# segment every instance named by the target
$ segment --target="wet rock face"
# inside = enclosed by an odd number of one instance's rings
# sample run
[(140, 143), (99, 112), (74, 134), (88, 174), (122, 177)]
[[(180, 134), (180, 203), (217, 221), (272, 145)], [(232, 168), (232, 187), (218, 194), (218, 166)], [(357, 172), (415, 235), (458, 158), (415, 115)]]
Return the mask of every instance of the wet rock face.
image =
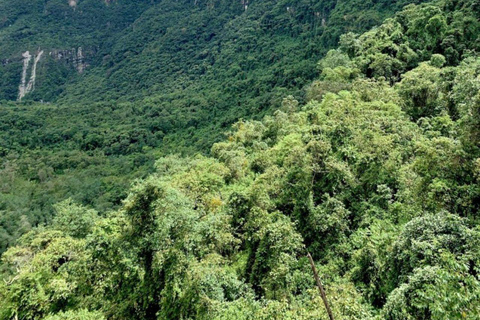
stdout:
[[(68, 0), (68, 2), (69, 6), (75, 9), (76, 8), (78, 3), (79, 3), (79, 0)], [(103, 0), (106, 5), (107, 3), (107, 5), (113, 2), (116, 2), (116, 0)]]
[(53, 50), (48, 54), (54, 59), (58, 61), (62, 61), (67, 64), (71, 64), (79, 73), (83, 73), (88, 66), (89, 66), (88, 62), (88, 58), (93, 56), (95, 54), (95, 50), (90, 49), (85, 51), (82, 47), (77, 47), (79, 48), (75, 48), (63, 50)]
[[(20, 83), (18, 89), (18, 95), (17, 99), (20, 101), (28, 94), (34, 91), (37, 77), (37, 65), (43, 60), (44, 60), (47, 53), (39, 49), (37, 52), (33, 53), (26, 51), (22, 54), (22, 58), (21, 60), (23, 65), (22, 72), (20, 76)], [(81, 75), (89, 65), (88, 61), (95, 55), (95, 49), (84, 50), (81, 46), (76, 48), (68, 49), (60, 49), (49, 51), (48, 54), (52, 59), (58, 62), (74, 68)], [(4, 65), (10, 64), (11, 60), (5, 59), (0, 62)]]

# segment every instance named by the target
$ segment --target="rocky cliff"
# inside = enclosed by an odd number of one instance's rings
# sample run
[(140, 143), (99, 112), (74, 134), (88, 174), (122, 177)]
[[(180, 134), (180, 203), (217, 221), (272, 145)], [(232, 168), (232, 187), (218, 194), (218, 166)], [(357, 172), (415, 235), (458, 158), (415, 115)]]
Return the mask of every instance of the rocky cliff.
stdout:
[[(22, 70), (19, 76), (20, 82), (18, 89), (18, 96), (17, 100), (20, 101), (35, 90), (37, 79), (37, 69), (39, 65), (43, 63), (46, 59), (51, 58), (56, 64), (60, 64), (64, 67), (75, 70), (78, 74), (82, 74), (90, 64), (90, 60), (95, 56), (96, 48), (89, 48), (86, 50), (81, 47), (66, 49), (57, 49), (49, 50), (47, 54), (44, 50), (37, 50), (34, 54), (26, 50), (22, 55)], [(20, 61), (20, 59), (13, 58), (15, 59), (3, 59), (2, 64), (6, 65), (14, 61)], [(44, 72), (48, 75), (50, 69), (46, 66)]]

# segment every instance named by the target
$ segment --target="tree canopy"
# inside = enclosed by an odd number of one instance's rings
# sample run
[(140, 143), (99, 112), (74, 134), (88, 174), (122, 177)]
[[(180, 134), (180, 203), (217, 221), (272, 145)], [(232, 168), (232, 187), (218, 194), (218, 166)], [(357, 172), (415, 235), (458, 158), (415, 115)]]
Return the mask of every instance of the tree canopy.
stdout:
[[(313, 256), (336, 319), (480, 319), (480, 232), (478, 212), (480, 200), (480, 142), (479, 138), (480, 30), (478, 3), (472, 0), (445, 1), (409, 5), (379, 26), (360, 35), (344, 33), (338, 48), (328, 52), (318, 64), (319, 77), (305, 88), (304, 101), (287, 94), (276, 109), (262, 118), (237, 121), (223, 140), (212, 145), (210, 154), (170, 155), (157, 158), (148, 173), (134, 179), (123, 200), (114, 189), (116, 206), (95, 206), (72, 197), (53, 205), (52, 223), (28, 226), (28, 219), (19, 220), (18, 240), (2, 254), (0, 292), (0, 319), (82, 319), (329, 319), (316, 288), (307, 253)], [(21, 189), (14, 165), (29, 171), (24, 159), (5, 155), (9, 160), (3, 169), (2, 186)], [(94, 148), (83, 161), (85, 170), (108, 167), (105, 163), (123, 164), (121, 159), (143, 164), (134, 153), (92, 166), (88, 164), (98, 150)], [(23, 182), (43, 186), (53, 169), (44, 166), (35, 179)], [(153, 148), (139, 139), (123, 146)], [(112, 177), (105, 173), (101, 182), (107, 184)], [(67, 153), (63, 161), (71, 161)]]

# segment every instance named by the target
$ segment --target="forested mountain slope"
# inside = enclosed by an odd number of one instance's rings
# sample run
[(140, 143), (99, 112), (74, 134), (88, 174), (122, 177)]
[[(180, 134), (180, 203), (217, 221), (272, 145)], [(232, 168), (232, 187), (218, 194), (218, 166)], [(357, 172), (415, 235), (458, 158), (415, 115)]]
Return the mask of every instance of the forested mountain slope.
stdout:
[(119, 207), (133, 179), (144, 177), (153, 171), (154, 158), (171, 153), (208, 153), (212, 144), (224, 138), (224, 134), (238, 118), (260, 119), (279, 107), (283, 98), (291, 93), (300, 102), (306, 101), (303, 87), (319, 75), (317, 61), (332, 47), (336, 45), (340, 34), (346, 31), (363, 32), (412, 1), (264, 1), (172, 1), (37, 0), (31, 1), (1, 0), (0, 8), (0, 114), (0, 252), (30, 227), (48, 223), (54, 214), (52, 204), (70, 197), (77, 202), (103, 211)]
[(279, 109), (261, 120), (239, 121), (224, 141), (212, 145), (211, 156), (168, 156), (156, 160), (154, 173), (134, 183), (120, 209), (100, 212), (68, 200), (55, 204), (56, 215), (51, 226), (35, 228), (4, 253), (0, 300), (0, 319), (281, 319), (328, 319), (317, 291), (306, 253), (310, 251), (320, 272), (335, 319), (480, 319), (480, 233), (478, 213), (480, 198), (480, 107), (479, 6), (475, 0), (443, 1), (410, 6), (363, 35), (348, 33), (341, 37), (339, 48), (328, 53), (320, 62), (320, 77), (305, 89), (306, 103), (301, 103), (293, 96), (285, 96)]
[[(177, 1), (139, 0), (135, 1), (75, 0), (35, 0), (27, 3), (22, 1), (1, 1), (0, 8), (2, 19), (0, 27), (0, 53), (2, 80), (0, 99), (16, 100), (22, 71), (22, 53), (29, 51), (32, 57), (44, 52), (38, 63), (38, 74), (33, 91), (24, 98), (54, 102), (60, 96), (62, 101), (77, 102), (105, 101), (111, 99), (127, 101), (169, 93), (174, 94), (170, 99), (184, 101), (185, 97), (179, 95), (179, 90), (195, 90), (198, 85), (205, 90), (206, 99), (210, 99), (214, 109), (226, 107), (209, 95), (227, 94), (226, 89), (232, 95), (255, 91), (268, 97), (272, 88), (300, 86), (315, 75), (315, 65), (320, 55), (336, 44), (339, 35), (344, 31), (365, 29), (381, 22), (386, 17), (412, 1), (403, 0), (398, 2), (384, 1), (375, 2), (355, 1), (340, 2), (332, 1), (261, 1), (187, 0)], [(67, 66), (78, 63), (78, 59), (89, 72), (83, 77), (76, 77)], [(271, 102), (264, 96), (263, 107)], [(27, 72), (32, 72), (33, 58)]]
[(97, 60), (108, 50), (117, 35), (122, 33), (146, 10), (155, 3), (151, 0), (122, 1), (88, 0), (34, 0), (30, 1), (0, 1), (0, 99), (15, 100), (19, 97), (19, 88), (26, 51), (32, 56), (27, 70), (27, 82), (33, 73), (34, 57), (43, 52), (37, 65), (35, 87), (27, 97), (38, 101), (51, 101), (62, 92), (66, 83), (75, 77), (76, 71), (82, 73), (85, 67), (97, 64)]

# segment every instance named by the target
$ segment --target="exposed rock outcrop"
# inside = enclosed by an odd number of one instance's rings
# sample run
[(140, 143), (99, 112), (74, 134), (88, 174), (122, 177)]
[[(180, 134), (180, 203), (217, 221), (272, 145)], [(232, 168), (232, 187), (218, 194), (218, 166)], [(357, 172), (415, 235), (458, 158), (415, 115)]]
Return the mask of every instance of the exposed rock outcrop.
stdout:
[[(22, 54), (22, 61), (23, 65), (17, 99), (20, 101), (29, 93), (35, 89), (35, 85), (37, 74), (37, 66), (44, 55), (44, 50), (39, 50), (34, 56), (28, 50)], [(79, 73), (83, 73), (88, 66), (87, 57), (92, 57), (95, 53), (95, 49), (90, 49), (86, 51), (81, 47), (63, 50), (53, 50), (47, 53), (49, 56), (60, 63), (63, 63), (74, 68)], [(2, 61), (3, 66), (7, 64), (11, 61), (6, 59)], [(33, 66), (32, 63), (32, 58), (33, 60)]]
[(91, 56), (94, 54), (94, 50), (89, 50), (86, 54), (82, 47), (77, 47), (79, 48), (75, 48), (64, 50), (54, 50), (48, 54), (56, 60), (63, 61), (68, 64), (71, 64), (79, 73), (83, 73), (89, 65), (86, 60), (86, 56)]

